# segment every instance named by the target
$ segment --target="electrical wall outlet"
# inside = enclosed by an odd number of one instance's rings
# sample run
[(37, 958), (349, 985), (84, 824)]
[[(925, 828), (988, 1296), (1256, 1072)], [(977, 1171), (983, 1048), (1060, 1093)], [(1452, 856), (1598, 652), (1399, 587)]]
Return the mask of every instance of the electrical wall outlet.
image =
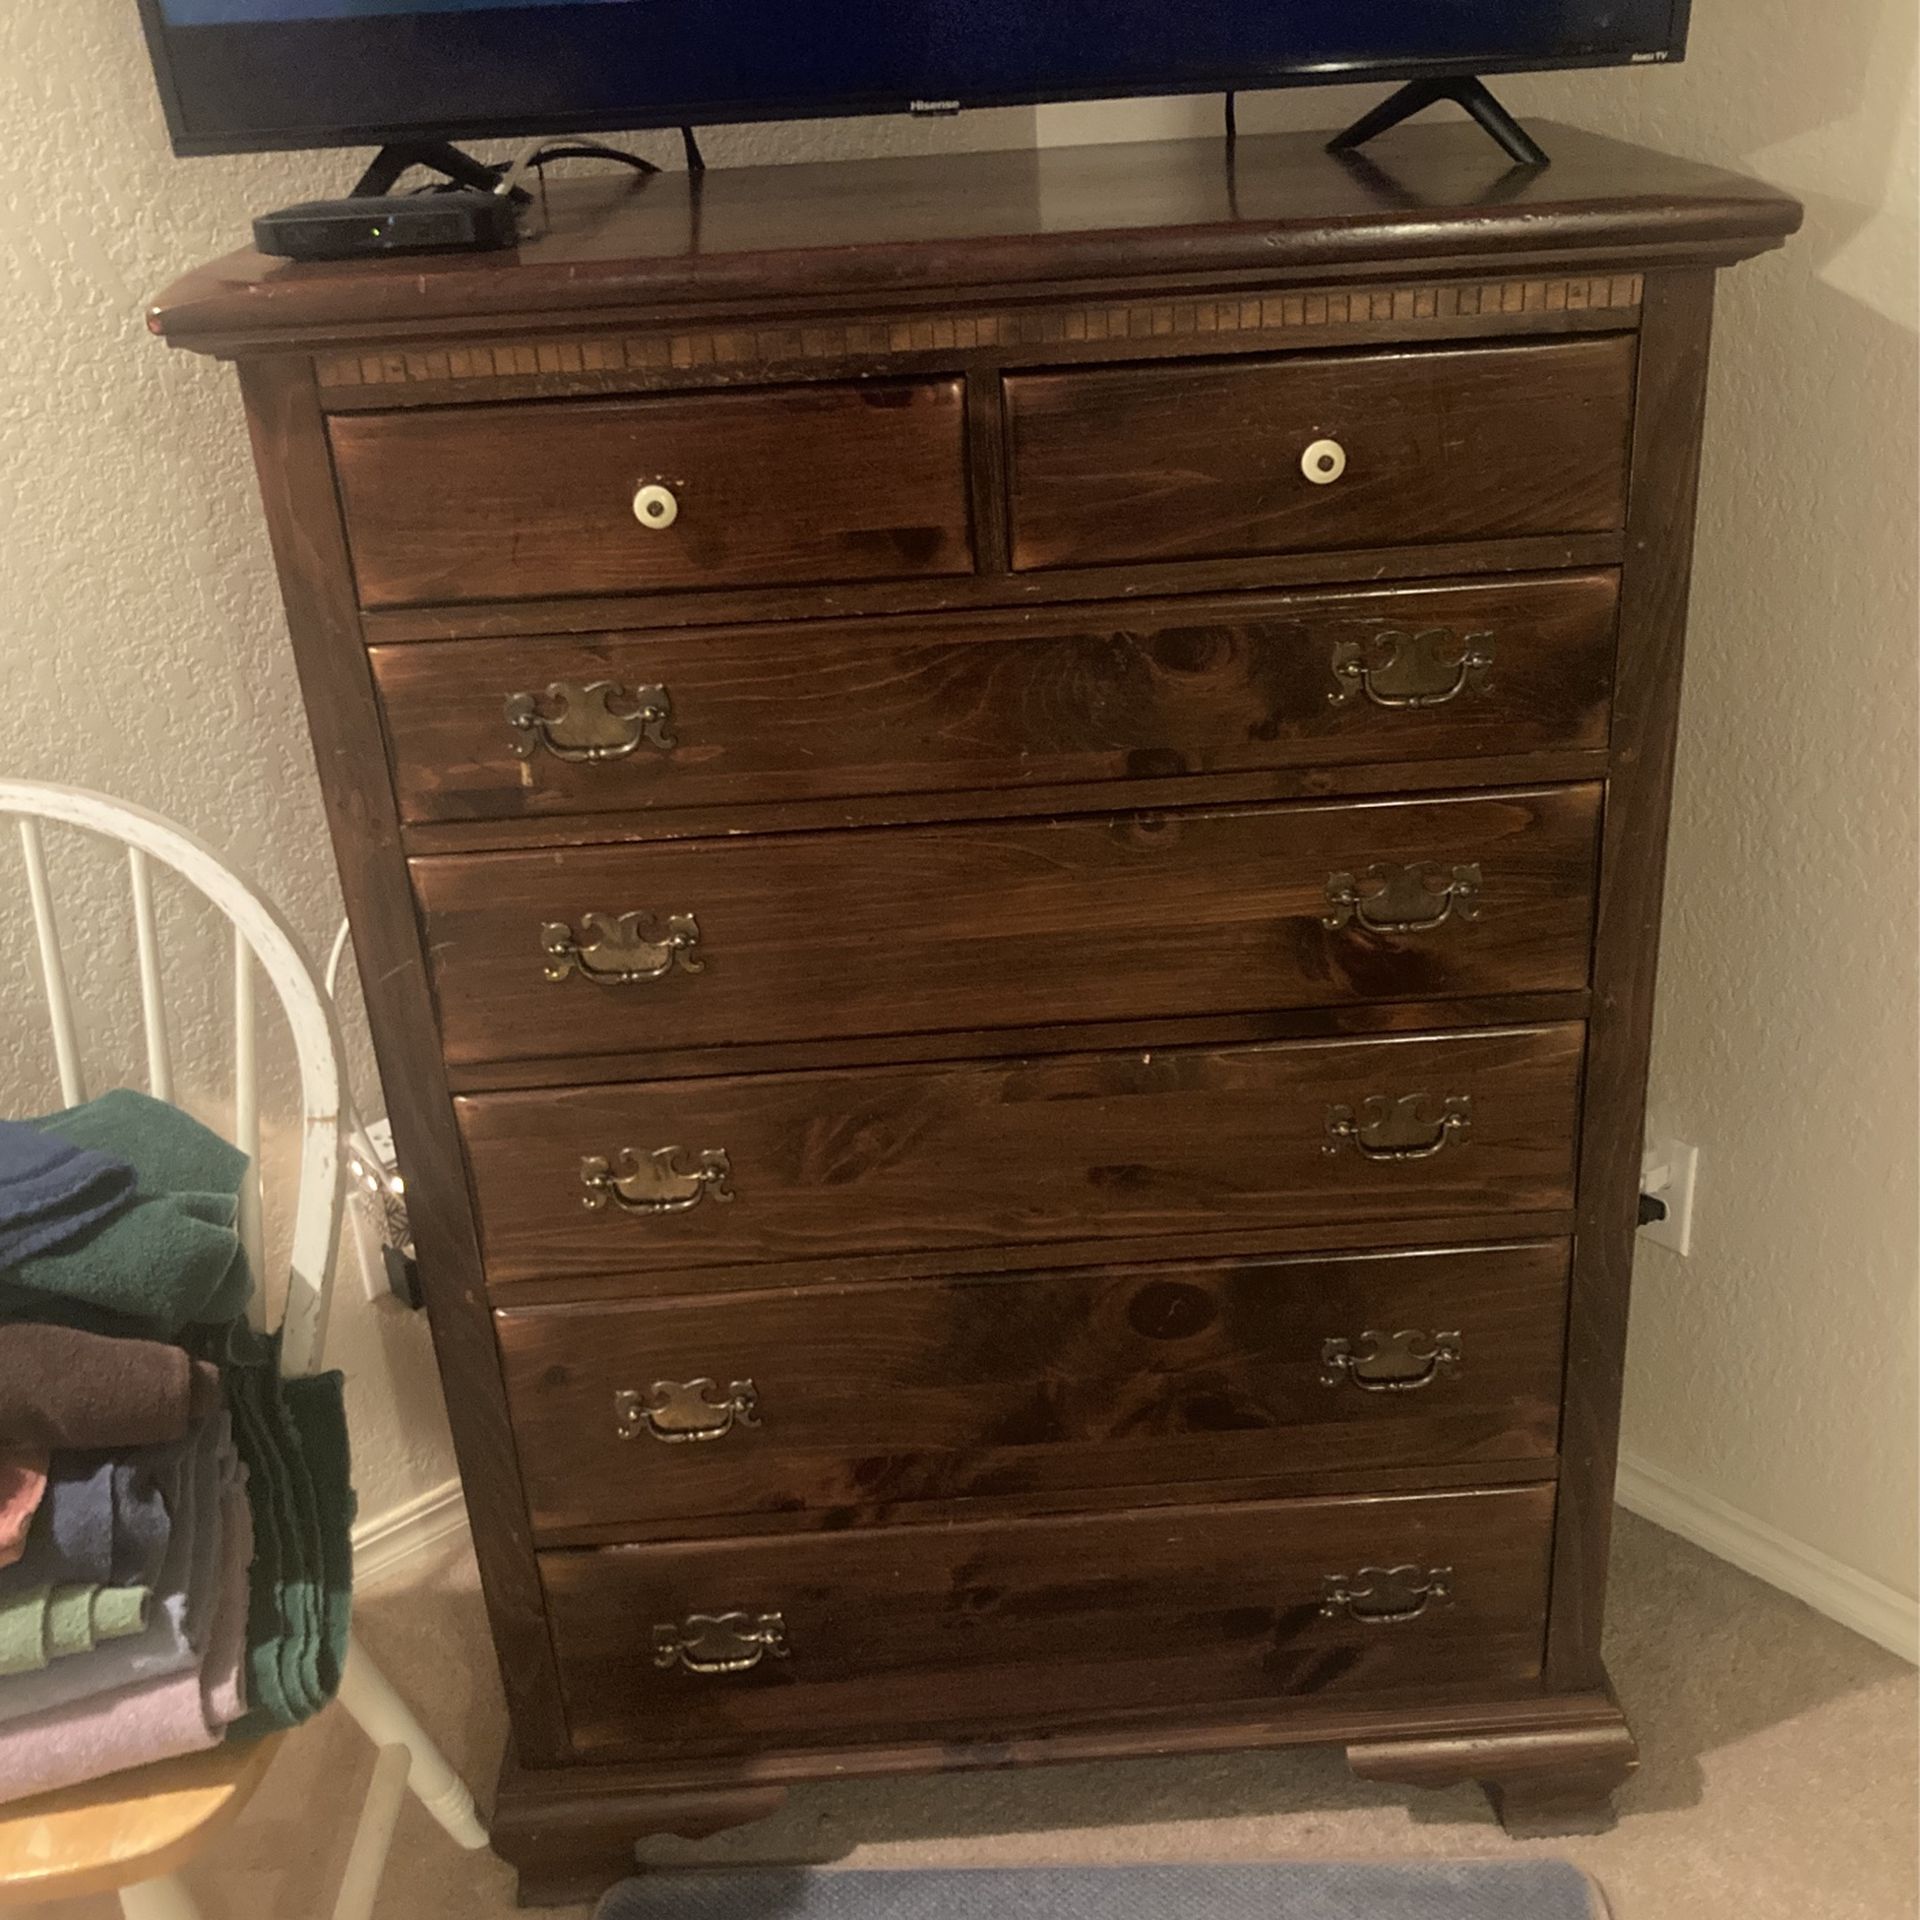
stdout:
[(1647, 1142), (1643, 1152), (1641, 1191), (1663, 1202), (1666, 1216), (1640, 1228), (1642, 1236), (1685, 1257), (1690, 1253), (1699, 1148), (1671, 1138)]
[(404, 1187), (397, 1174), (390, 1124), (383, 1118), (361, 1129), (365, 1145), (350, 1138), (347, 1153), (347, 1224), (361, 1266), (363, 1295), (376, 1306), (396, 1297), (412, 1307), (419, 1304), (408, 1285), (397, 1283), (389, 1253), (396, 1253), (411, 1267), (410, 1230), (405, 1216)]

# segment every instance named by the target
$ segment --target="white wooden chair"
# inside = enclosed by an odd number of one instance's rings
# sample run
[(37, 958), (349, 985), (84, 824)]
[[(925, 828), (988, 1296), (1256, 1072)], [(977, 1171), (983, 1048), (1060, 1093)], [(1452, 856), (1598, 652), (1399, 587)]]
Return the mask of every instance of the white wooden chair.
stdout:
[[(260, 975), (279, 997), (297, 1057), (303, 1120), (282, 1325), (284, 1370), (298, 1376), (321, 1366), (342, 1207), (342, 1077), (335, 1015), (296, 939), (276, 911), (204, 845), (154, 813), (76, 788), (0, 779), (0, 815), (17, 817), (62, 1102), (71, 1106), (87, 1098), (74, 1007), (54, 906), (44, 825), (56, 821), (126, 847), (150, 1093), (171, 1099), (173, 1074), (153, 891), (154, 863), (173, 869), (231, 923), (236, 1142), (253, 1162), (238, 1224), (256, 1277), (253, 1316), (266, 1324), (256, 1000)], [(250, 1799), (278, 1742), (295, 1733), (134, 1770), (42, 1798), (0, 1806), (0, 1910), (82, 1895), (116, 1892), (127, 1920), (194, 1920), (198, 1910), (177, 1873)], [(469, 1791), (356, 1641), (350, 1646), (339, 1701), (375, 1745), (377, 1757), (334, 1910), (335, 1920), (369, 1920), (401, 1806), (409, 1789), (460, 1846), (477, 1849), (487, 1843)]]

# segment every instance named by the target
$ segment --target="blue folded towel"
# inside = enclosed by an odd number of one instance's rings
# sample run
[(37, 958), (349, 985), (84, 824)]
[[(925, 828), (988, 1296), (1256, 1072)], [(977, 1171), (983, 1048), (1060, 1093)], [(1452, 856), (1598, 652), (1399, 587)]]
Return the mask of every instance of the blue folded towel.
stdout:
[(91, 1653), (56, 1662), (41, 1670), (0, 1679), (0, 1725), (128, 1686), (169, 1676), (194, 1666), (205, 1650), (220, 1581), (223, 1500), (240, 1469), (225, 1411), (205, 1418), (184, 1441), (138, 1453), (160, 1488), (171, 1520), (163, 1560), (151, 1578), (142, 1582), (153, 1590), (148, 1619), (142, 1632), (101, 1645)]
[(0, 1120), (0, 1268), (52, 1251), (111, 1217), (129, 1203), (135, 1193), (136, 1173), (128, 1161), (79, 1145), (26, 1123)]
[(0, 1595), (23, 1592), (37, 1585), (152, 1585), (168, 1546), (171, 1508), (166, 1494), (179, 1469), (168, 1462), (183, 1451), (183, 1442), (169, 1448), (142, 1449), (119, 1457), (93, 1452), (52, 1454), (47, 1487), (27, 1534), (22, 1555), (16, 1565), (0, 1570)]

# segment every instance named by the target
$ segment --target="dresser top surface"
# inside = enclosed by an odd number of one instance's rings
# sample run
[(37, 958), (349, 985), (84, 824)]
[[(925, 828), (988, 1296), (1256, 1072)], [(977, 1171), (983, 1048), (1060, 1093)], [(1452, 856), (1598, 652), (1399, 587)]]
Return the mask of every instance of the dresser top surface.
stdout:
[(217, 351), (260, 350), (302, 336), (402, 331), (486, 320), (672, 312), (746, 299), (794, 302), (909, 298), (952, 289), (1062, 288), (1168, 276), (1274, 276), (1646, 258), (1724, 264), (1776, 245), (1799, 225), (1799, 205), (1766, 183), (1568, 127), (1535, 127), (1554, 162), (1544, 170), (1516, 167), (1470, 122), (1405, 127), (1358, 154), (1328, 155), (1322, 133), (1244, 137), (1231, 158), (1223, 141), (1191, 140), (803, 164), (571, 181), (553, 190), (542, 235), (504, 252), (295, 265), (241, 249), (182, 277), (155, 300), (148, 324), (174, 344)]

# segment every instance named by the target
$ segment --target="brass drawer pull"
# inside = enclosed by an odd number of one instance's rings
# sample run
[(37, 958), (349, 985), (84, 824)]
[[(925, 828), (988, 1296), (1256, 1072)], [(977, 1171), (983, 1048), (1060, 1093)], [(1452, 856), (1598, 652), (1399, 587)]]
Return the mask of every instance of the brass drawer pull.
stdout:
[(731, 1382), (723, 1396), (716, 1380), (704, 1377), (687, 1383), (657, 1382), (644, 1394), (631, 1389), (615, 1393), (615, 1407), (620, 1438), (633, 1441), (644, 1434), (667, 1444), (703, 1443), (721, 1439), (737, 1426), (759, 1426), (757, 1389), (751, 1379)]
[(654, 1664), (663, 1670), (679, 1666), (697, 1675), (727, 1675), (751, 1670), (769, 1655), (780, 1660), (789, 1657), (784, 1618), (778, 1611), (755, 1615), (735, 1610), (721, 1615), (691, 1614), (681, 1624), (661, 1623), (653, 1627)]
[(1332, 1574), (1325, 1576), (1320, 1614), (1333, 1619), (1343, 1613), (1356, 1622), (1373, 1625), (1390, 1625), (1412, 1621), (1431, 1608), (1450, 1604), (1452, 1570), (1449, 1566), (1425, 1571), (1413, 1564), (1390, 1568), (1362, 1567), (1354, 1575)]
[(1412, 1161), (1433, 1157), (1453, 1141), (1464, 1146), (1470, 1139), (1472, 1109), (1471, 1096), (1445, 1095), (1438, 1117), (1426, 1117), (1429, 1095), (1418, 1093), (1392, 1098), (1378, 1094), (1363, 1101), (1361, 1118), (1346, 1104), (1327, 1107), (1323, 1151), (1332, 1155), (1349, 1143), (1364, 1157), (1378, 1161)]
[(1328, 875), (1325, 891), (1328, 907), (1321, 924), (1335, 931), (1354, 921), (1370, 931), (1398, 934), (1418, 933), (1439, 927), (1452, 916), (1469, 922), (1478, 919), (1482, 871), (1478, 864), (1458, 864), (1449, 869), (1435, 862), (1406, 865), (1376, 863), (1366, 870), (1366, 891), (1354, 873), (1345, 870)]
[(1348, 1381), (1365, 1392), (1394, 1393), (1417, 1391), (1456, 1371), (1461, 1359), (1461, 1335), (1457, 1332), (1426, 1333), (1414, 1328), (1391, 1333), (1369, 1330), (1357, 1342), (1341, 1337), (1328, 1338), (1322, 1347), (1323, 1385), (1337, 1389)]
[(542, 923), (539, 935), (546, 979), (558, 983), (577, 971), (584, 978), (609, 985), (659, 979), (677, 967), (687, 973), (703, 972), (705, 963), (697, 951), (701, 937), (696, 918), (690, 914), (669, 915), (664, 923), (652, 913), (632, 912), (615, 916), (592, 911), (582, 916), (578, 934), (567, 922)]
[(590, 764), (625, 759), (645, 743), (664, 752), (676, 746), (671, 699), (664, 685), (647, 685), (631, 692), (618, 681), (583, 683), (562, 680), (549, 685), (543, 696), (517, 692), (506, 699), (504, 712), (510, 732), (509, 750), (520, 759), (531, 759), (540, 748), (567, 764)]
[(1366, 644), (1356, 641), (1340, 641), (1333, 649), (1331, 669), (1338, 688), (1327, 696), (1331, 704), (1342, 707), (1363, 694), (1370, 703), (1387, 709), (1416, 710), (1446, 705), (1468, 691), (1485, 692), (1494, 658), (1491, 633), (1468, 634), (1462, 644), (1448, 628), (1432, 628), (1414, 634), (1384, 631), (1373, 638), (1371, 658)]
[(686, 1149), (670, 1145), (642, 1155), (629, 1148), (612, 1157), (586, 1156), (581, 1161), (581, 1181), (587, 1190), (582, 1204), (589, 1210), (601, 1210), (612, 1204), (628, 1212), (647, 1214), (683, 1213), (710, 1197), (717, 1202), (733, 1201), (730, 1160), (723, 1149), (709, 1149), (695, 1153), (691, 1168), (680, 1165)]

